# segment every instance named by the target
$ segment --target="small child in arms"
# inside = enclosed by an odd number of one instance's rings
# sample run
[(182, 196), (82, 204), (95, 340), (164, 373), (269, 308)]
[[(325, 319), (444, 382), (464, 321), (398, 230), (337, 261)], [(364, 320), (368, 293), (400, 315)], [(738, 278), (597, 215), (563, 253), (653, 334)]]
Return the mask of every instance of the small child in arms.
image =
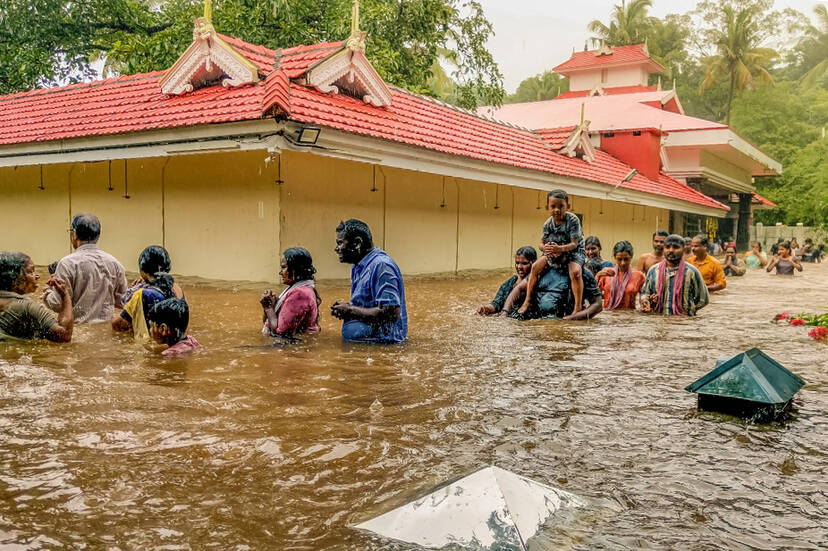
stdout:
[(153, 304), (146, 315), (151, 337), (156, 343), (169, 346), (161, 354), (167, 357), (183, 355), (194, 351), (200, 348), (200, 344), (193, 337), (186, 334), (189, 321), (189, 310), (186, 301), (182, 299), (171, 298)]
[[(529, 277), (525, 280), (526, 298), (518, 311), (518, 315), (524, 315), (528, 310), (540, 276), (550, 268), (567, 268), (575, 304), (573, 314), (583, 309), (583, 286), (582, 271), (585, 259), (584, 240), (579, 218), (569, 211), (569, 201), (567, 193), (562, 190), (552, 190), (547, 197), (547, 209), (551, 215), (544, 224), (543, 229), (541, 248), (544, 253), (533, 265)], [(511, 306), (511, 302), (507, 300), (507, 306)]]

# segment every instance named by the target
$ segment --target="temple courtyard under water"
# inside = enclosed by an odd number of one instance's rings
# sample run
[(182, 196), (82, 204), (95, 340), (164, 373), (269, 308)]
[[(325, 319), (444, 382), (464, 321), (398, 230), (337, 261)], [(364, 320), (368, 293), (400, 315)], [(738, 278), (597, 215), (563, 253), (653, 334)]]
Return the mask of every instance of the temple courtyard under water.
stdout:
[[(0, 547), (7, 549), (408, 549), (351, 527), (427, 493), (436, 486), (492, 464), (582, 497), (588, 505), (553, 521), (533, 541), (531, 549), (816, 549), (828, 547), (826, 473), (828, 469), (828, 348), (808, 338), (806, 329), (770, 323), (776, 313), (825, 310), (828, 264), (820, 264), (789, 280), (755, 272), (733, 279), (696, 318), (665, 318), (628, 312), (604, 312), (591, 322), (520, 321), (473, 316), (474, 306), (492, 297), (506, 272), (407, 278), (409, 341), (401, 346), (377, 347), (342, 344), (337, 321), (326, 314), (333, 300), (348, 298), (347, 281), (321, 282), (323, 332), (294, 345), (274, 346), (261, 333), (260, 293), (267, 285), (179, 278), (193, 312), (190, 331), (205, 348), (193, 357), (169, 360), (112, 333), (108, 325), (78, 326), (70, 346), (41, 343), (7, 344), (0, 350)], [(696, 397), (683, 387), (713, 368), (719, 356), (731, 356), (756, 345), (806, 381), (784, 421), (761, 426), (718, 414), (696, 412)]]

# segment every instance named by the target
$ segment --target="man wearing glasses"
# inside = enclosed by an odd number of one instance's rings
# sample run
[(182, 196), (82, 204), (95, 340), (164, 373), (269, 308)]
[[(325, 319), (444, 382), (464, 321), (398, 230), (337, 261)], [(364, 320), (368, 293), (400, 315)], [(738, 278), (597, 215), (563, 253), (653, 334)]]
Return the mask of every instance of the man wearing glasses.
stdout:
[[(55, 276), (65, 281), (72, 300), (75, 323), (99, 322), (111, 320), (115, 313), (115, 308), (122, 308), (122, 298), (127, 289), (127, 283), (123, 266), (111, 255), (98, 248), (97, 244), (101, 229), (100, 221), (96, 216), (86, 213), (74, 215), (69, 231), (70, 238), (74, 252), (61, 259), (55, 271)], [(60, 297), (51, 289), (45, 296), (45, 302), (52, 310), (59, 311), (61, 303)]]

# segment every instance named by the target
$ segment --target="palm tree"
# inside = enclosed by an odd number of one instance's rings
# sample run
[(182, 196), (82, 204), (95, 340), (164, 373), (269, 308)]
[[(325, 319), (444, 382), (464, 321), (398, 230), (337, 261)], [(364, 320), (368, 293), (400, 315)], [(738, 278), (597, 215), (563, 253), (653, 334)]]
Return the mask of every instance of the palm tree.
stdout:
[(596, 35), (591, 40), (595, 46), (602, 41), (610, 46), (620, 46), (636, 44), (644, 42), (647, 28), (647, 9), (652, 7), (652, 0), (630, 0), (628, 4), (626, 0), (622, 0), (621, 4), (613, 7), (612, 21), (607, 25), (596, 19), (588, 24), (587, 30)]
[(808, 47), (816, 53), (816, 57), (821, 60), (802, 77), (800, 82), (804, 88), (811, 88), (817, 85), (828, 72), (828, 9), (825, 4), (819, 4), (813, 9), (817, 16), (817, 26), (809, 28), (809, 36), (799, 45)]
[(700, 87), (701, 92), (713, 86), (716, 81), (727, 77), (730, 81), (726, 113), (726, 123), (729, 124), (732, 101), (737, 92), (749, 88), (753, 88), (756, 77), (768, 84), (773, 85), (773, 79), (766, 68), (778, 55), (774, 49), (759, 47), (760, 38), (758, 17), (761, 12), (755, 7), (747, 7), (737, 12), (730, 6), (724, 5), (722, 9), (724, 17), (724, 29), (717, 31), (716, 48), (718, 54), (703, 58), (702, 61), (706, 69), (705, 77)]

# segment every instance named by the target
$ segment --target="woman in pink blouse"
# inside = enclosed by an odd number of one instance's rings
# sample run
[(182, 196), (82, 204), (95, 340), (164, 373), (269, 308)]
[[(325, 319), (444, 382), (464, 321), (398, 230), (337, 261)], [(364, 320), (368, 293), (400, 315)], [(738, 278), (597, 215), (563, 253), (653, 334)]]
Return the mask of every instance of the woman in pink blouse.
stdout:
[(260, 301), (264, 311), (263, 318), (264, 326), (261, 333), (271, 336), (292, 336), (303, 333), (315, 333), (320, 330), (318, 319), (318, 307), (322, 302), (315, 289), (314, 280), (315, 271), (310, 253), (305, 248), (291, 248), (284, 251), (281, 261), (280, 277), (287, 287), (277, 298), (271, 290), (264, 291)]

